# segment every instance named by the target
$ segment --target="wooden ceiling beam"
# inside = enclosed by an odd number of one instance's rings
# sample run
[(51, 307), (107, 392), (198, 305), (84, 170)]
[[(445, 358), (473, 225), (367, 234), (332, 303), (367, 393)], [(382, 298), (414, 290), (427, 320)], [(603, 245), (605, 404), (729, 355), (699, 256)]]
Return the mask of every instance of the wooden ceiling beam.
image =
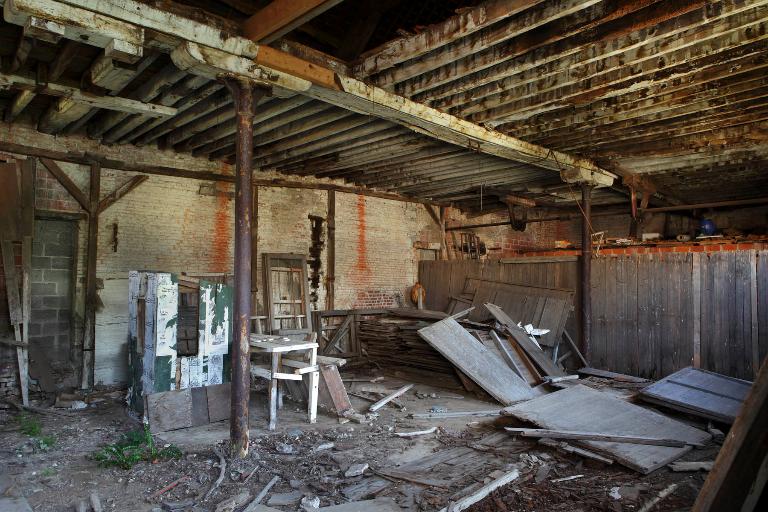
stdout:
[(203, 101), (214, 99), (221, 101), (223, 95), (227, 100), (231, 97), (228, 93), (221, 95), (224, 85), (216, 81), (212, 81), (192, 94), (180, 99), (176, 107), (179, 112), (175, 117), (169, 120), (152, 120), (148, 121), (138, 129), (133, 132), (124, 138), (121, 142), (130, 142), (140, 146), (144, 145), (167, 133), (172, 130), (175, 122), (181, 123), (185, 123), (195, 118), (199, 114), (193, 111), (196, 107), (200, 106)]
[[(310, 146), (302, 148), (296, 148), (271, 155), (258, 161), (261, 166), (266, 168), (281, 169), (287, 166), (296, 164), (305, 159), (311, 159), (336, 154), (343, 150), (388, 141), (394, 137), (403, 136), (412, 137), (411, 133), (400, 127), (384, 121), (378, 121), (325, 138), (325, 143), (316, 143)], [(311, 175), (314, 169), (308, 168), (306, 172), (297, 174)]]
[[(259, 142), (264, 143), (264, 134), (305, 117), (309, 118), (318, 114), (335, 108), (321, 102), (314, 102), (300, 96), (296, 96), (288, 100), (276, 102), (271, 102), (256, 110), (254, 118), (254, 143)], [(183, 146), (185, 150), (194, 150), (192, 154), (201, 155), (206, 155), (235, 143), (236, 126), (229, 124), (219, 125), (188, 140)]]
[(172, 57), (176, 65), (190, 72), (211, 78), (221, 73), (234, 73), (274, 88), (282, 93), (306, 95), (349, 110), (387, 120), (442, 141), (514, 161), (522, 161), (560, 173), (577, 174), (583, 179), (601, 183), (612, 181), (613, 176), (590, 161), (542, 148), (461, 120), (337, 73), (333, 70), (224, 32), (212, 26), (160, 9), (130, 0), (35, 0), (34, 6), (29, 7), (30, 0), (6, 0), (13, 3), (17, 19), (29, 13), (24, 9), (57, 9), (57, 22), (64, 24), (80, 23), (76, 28), (82, 34), (104, 39), (101, 25), (81, 24), (83, 14), (94, 13), (143, 35), (146, 30), (152, 37), (146, 43), (151, 47), (173, 48)]
[(354, 158), (361, 154), (376, 151), (377, 149), (399, 145), (402, 141), (413, 142), (413, 134), (401, 127), (395, 126), (376, 133), (369, 134), (359, 137), (350, 137), (346, 139), (337, 140), (327, 146), (315, 150), (298, 159), (292, 159), (277, 163), (271, 167), (280, 171), (305, 176), (314, 175), (316, 164), (335, 163)]
[(253, 41), (267, 44), (273, 41), (302, 25), (331, 8), (340, 3), (343, 0), (274, 0), (269, 4), (241, 23), (244, 36)]
[[(765, 43), (760, 41), (753, 44), (744, 45), (737, 43), (714, 49), (709, 53), (690, 55), (685, 49), (670, 57), (675, 57), (674, 63), (660, 69), (656, 63), (648, 61), (633, 67), (623, 67), (614, 70), (593, 82), (569, 80), (562, 84), (556, 83), (557, 78), (550, 79), (546, 85), (539, 84), (535, 86), (530, 84), (509, 91), (483, 111), (467, 116), (470, 121), (489, 124), (498, 128), (511, 121), (519, 121), (564, 105), (571, 105), (597, 101), (629, 94), (638, 89), (645, 88), (651, 93), (664, 89), (679, 89), (691, 83), (696, 76), (706, 76), (730, 65), (734, 66), (741, 62), (756, 62), (759, 66), (765, 55)], [(595, 83), (592, 87), (585, 90), (584, 83)], [(768, 38), (768, 34), (759, 37)]]
[(574, 39), (587, 42), (586, 34), (593, 33), (591, 29), (605, 25), (613, 25), (609, 22), (620, 20), (625, 16), (630, 16), (636, 11), (653, 4), (659, 0), (609, 0), (594, 4), (573, 12), (556, 13), (552, 20), (534, 30), (530, 30), (523, 24), (520, 29), (520, 33), (510, 39), (479, 50), (471, 48), (454, 61), (437, 67), (432, 71), (410, 76), (401, 73), (397, 80), (398, 84), (395, 90), (399, 93), (410, 97), (455, 81), (469, 75), (474, 75), (532, 52), (539, 48), (551, 46), (559, 42)]
[[(445, 110), (501, 91), (515, 82), (510, 78), (526, 71), (547, 65), (552, 69), (558, 70), (558, 65), (568, 66), (570, 61), (579, 62), (598, 56), (620, 53), (619, 49), (631, 49), (637, 45), (653, 42), (659, 38), (659, 34), (668, 35), (679, 32), (704, 18), (704, 11), (695, 9), (681, 17), (677, 9), (667, 9), (655, 14), (646, 9), (632, 15), (633, 23), (628, 31), (625, 19), (617, 19), (570, 37), (539, 48), (530, 47), (538, 42), (524, 39), (512, 42), (513, 46), (500, 46), (497, 50), (497, 55), (487, 54), (471, 57), (456, 64), (455, 69), (444, 68), (436, 79), (445, 81), (444, 85), (434, 86), (432, 74), (427, 74), (401, 86), (401, 90), (425, 91), (414, 95), (412, 99)], [(682, 4), (698, 8), (702, 2), (698, 0), (689, 0)]]
[(504, 129), (522, 138), (533, 136), (548, 136), (548, 134), (567, 133), (573, 134), (583, 129), (593, 129), (611, 125), (616, 122), (669, 112), (682, 105), (687, 105), (693, 102), (706, 101), (716, 102), (735, 94), (753, 90), (764, 85), (768, 85), (768, 80), (764, 70), (756, 69), (735, 70), (727, 76), (717, 77), (685, 86), (673, 92), (648, 96), (647, 90), (633, 92), (625, 95), (539, 115), (526, 121), (503, 125)]
[(19, 90), (30, 90), (44, 95), (67, 98), (73, 102), (120, 112), (135, 113), (145, 113), (152, 116), (170, 117), (176, 114), (176, 109), (154, 104), (135, 100), (127, 98), (102, 96), (83, 91), (78, 88), (56, 83), (39, 84), (35, 78), (19, 75), (0, 73), (0, 85)]
[[(173, 106), (182, 98), (193, 93), (193, 92), (211, 81), (207, 78), (198, 76), (188, 76), (177, 83), (172, 87), (163, 91), (154, 101), (159, 105)], [(128, 135), (145, 121), (148, 117), (141, 115), (135, 115), (127, 118), (103, 134), (102, 140), (108, 143), (113, 143)]]
[(405, 62), (401, 65), (383, 72), (372, 79), (378, 87), (391, 88), (397, 84), (420, 75), (430, 72), (464, 58), (468, 55), (481, 52), (524, 34), (566, 17), (570, 15), (598, 4), (601, 0), (554, 0), (543, 4), (542, 8), (528, 10), (502, 24), (495, 25), (477, 34), (443, 46), (420, 58)]
[(397, 38), (363, 54), (352, 68), (352, 75), (363, 78), (380, 73), (405, 61), (415, 59), (509, 18), (525, 10), (542, 3), (542, 0), (490, 0), (460, 13), (439, 24), (432, 25), (415, 35)]

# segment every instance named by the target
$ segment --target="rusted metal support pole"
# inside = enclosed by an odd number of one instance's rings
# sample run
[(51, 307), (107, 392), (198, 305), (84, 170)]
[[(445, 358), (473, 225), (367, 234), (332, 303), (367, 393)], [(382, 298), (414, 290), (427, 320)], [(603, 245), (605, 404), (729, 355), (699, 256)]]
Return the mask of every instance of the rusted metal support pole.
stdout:
[(582, 207), (583, 211), (582, 226), (581, 288), (582, 332), (582, 351), (585, 358), (590, 362), (591, 350), (590, 344), (591, 338), (592, 317), (591, 296), (591, 269), (592, 251), (591, 228), (591, 196), (592, 186), (586, 184), (582, 184)]
[(252, 241), (251, 236), (252, 214), (252, 178), (254, 95), (254, 85), (249, 81), (233, 76), (226, 76), (222, 78), (233, 96), (237, 125), (236, 146), (235, 217), (235, 245), (234, 264), (235, 286), (234, 319), (234, 337), (232, 347), (231, 406), (230, 427), (231, 453), (232, 457), (241, 458), (247, 456), (249, 444), (249, 412), (248, 408), (250, 384), (249, 338), (250, 334)]

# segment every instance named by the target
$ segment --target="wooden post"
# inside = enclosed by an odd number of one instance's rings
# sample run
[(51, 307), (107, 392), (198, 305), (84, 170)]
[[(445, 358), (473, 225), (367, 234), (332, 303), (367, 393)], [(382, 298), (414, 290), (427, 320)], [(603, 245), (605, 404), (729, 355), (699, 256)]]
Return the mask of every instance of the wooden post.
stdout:
[(591, 267), (592, 251), (591, 228), (591, 193), (592, 187), (585, 183), (582, 186), (582, 206), (583, 210), (582, 227), (581, 288), (582, 328), (582, 351), (588, 362), (591, 355), (590, 350), (592, 316), (591, 299)]
[(750, 313), (751, 323), (751, 359), (754, 378), (756, 379), (760, 368), (759, 345), (759, 330), (758, 307), (758, 294), (757, 271), (757, 252), (751, 249), (750, 254), (750, 299), (751, 309)]
[(253, 128), (254, 106), (254, 86), (252, 82), (231, 76), (226, 76), (224, 82), (232, 94), (235, 108), (237, 126), (236, 147), (235, 216), (235, 252), (234, 259), (235, 287), (234, 316), (234, 337), (232, 347), (232, 366), (230, 427), (231, 455), (240, 459), (248, 454), (249, 442), (249, 416), (248, 406), (250, 386), (250, 365), (249, 348), (252, 281), (251, 277), (252, 257), (252, 192)]
[(255, 319), (255, 328), (257, 333), (261, 333), (261, 319), (255, 317), (259, 316), (258, 305), (258, 232), (259, 220), (258, 209), (259, 187), (254, 185), (252, 191), (252, 213), (251, 236), (251, 245), (252, 249), (251, 260), (251, 321)]
[(334, 284), (335, 278), (335, 219), (336, 203), (334, 190), (329, 190), (327, 198), (328, 203), (327, 208), (327, 261), (326, 284), (326, 310), (334, 310), (335, 290)]
[(692, 274), (693, 326), (693, 353), (692, 364), (694, 368), (701, 368), (701, 253), (692, 253)]
[(440, 214), (439, 214), (441, 233), (441, 243), (440, 260), (447, 260), (450, 258), (450, 254), (448, 251), (446, 235), (446, 227), (447, 207), (441, 206), (439, 210)]
[(95, 353), (95, 318), (97, 298), (96, 285), (96, 275), (98, 228), (98, 210), (100, 194), (100, 185), (101, 163), (93, 162), (90, 169), (89, 205), (88, 210), (89, 216), (88, 229), (86, 277), (86, 290), (85, 317), (82, 352), (81, 389), (88, 389), (93, 386)]

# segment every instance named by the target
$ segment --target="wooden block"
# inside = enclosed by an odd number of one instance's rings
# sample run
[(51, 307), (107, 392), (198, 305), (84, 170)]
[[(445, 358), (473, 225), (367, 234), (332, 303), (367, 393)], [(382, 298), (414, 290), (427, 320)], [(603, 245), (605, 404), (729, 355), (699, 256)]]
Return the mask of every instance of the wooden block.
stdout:
[(219, 421), (228, 420), (230, 416), (231, 388), (231, 383), (224, 383), (224, 384), (209, 386), (205, 387), (207, 396), (208, 418), (211, 423)]
[(155, 393), (145, 396), (145, 413), (149, 422), (150, 429), (152, 433), (179, 429), (193, 426), (192, 415), (192, 394), (190, 389), (178, 390)]

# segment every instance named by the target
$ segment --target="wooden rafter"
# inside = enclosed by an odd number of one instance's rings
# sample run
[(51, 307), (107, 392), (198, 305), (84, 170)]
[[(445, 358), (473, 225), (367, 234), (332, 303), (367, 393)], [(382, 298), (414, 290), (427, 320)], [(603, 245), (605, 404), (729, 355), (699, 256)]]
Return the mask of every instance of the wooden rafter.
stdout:
[(269, 43), (275, 40), (326, 11), (341, 2), (343, 0), (274, 0), (243, 22), (242, 27), (244, 36), (256, 42)]

